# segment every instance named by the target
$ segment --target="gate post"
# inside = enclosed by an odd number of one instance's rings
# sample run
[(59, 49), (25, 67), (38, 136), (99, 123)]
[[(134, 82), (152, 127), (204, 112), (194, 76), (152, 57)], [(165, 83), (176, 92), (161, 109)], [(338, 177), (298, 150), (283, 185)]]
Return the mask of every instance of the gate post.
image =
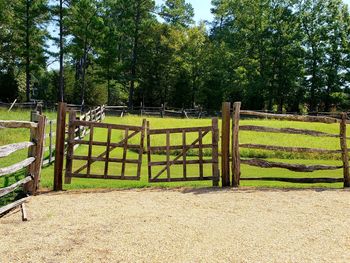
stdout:
[(222, 187), (226, 187), (230, 186), (230, 167), (229, 163), (230, 163), (229, 157), (230, 139), (230, 113), (231, 103), (229, 102), (223, 102), (222, 107), (222, 121), (221, 142), (221, 156), (222, 154), (221, 163), (222, 185)]
[(234, 187), (238, 187), (240, 182), (240, 162), (239, 141), (239, 128), (240, 112), (241, 102), (235, 102), (233, 105), (233, 112), (232, 119), (233, 117), (232, 128), (232, 186)]
[(340, 128), (340, 144), (342, 152), (343, 172), (344, 184), (344, 188), (346, 188), (350, 187), (349, 165), (349, 159), (347, 143), (346, 130), (347, 126), (346, 128), (347, 115), (346, 113), (342, 113), (341, 117)]
[(65, 134), (66, 112), (67, 103), (60, 102), (58, 105), (57, 115), (56, 130), (55, 156), (54, 171), (54, 191), (61, 191), (62, 189), (62, 176), (63, 166), (64, 156)]

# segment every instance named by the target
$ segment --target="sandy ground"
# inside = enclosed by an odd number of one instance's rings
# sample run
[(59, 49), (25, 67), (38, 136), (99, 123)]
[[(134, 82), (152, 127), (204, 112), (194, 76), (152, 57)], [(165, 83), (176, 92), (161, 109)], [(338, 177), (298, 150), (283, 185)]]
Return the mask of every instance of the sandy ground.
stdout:
[(0, 262), (182, 262), (350, 262), (350, 191), (340, 190), (253, 190), (247, 189), (238, 191), (201, 189), (155, 190), (148, 189), (115, 191), (50, 193), (33, 197), (27, 205), (29, 217), (29, 222), (21, 222), (21, 214), (17, 212), (0, 219)]

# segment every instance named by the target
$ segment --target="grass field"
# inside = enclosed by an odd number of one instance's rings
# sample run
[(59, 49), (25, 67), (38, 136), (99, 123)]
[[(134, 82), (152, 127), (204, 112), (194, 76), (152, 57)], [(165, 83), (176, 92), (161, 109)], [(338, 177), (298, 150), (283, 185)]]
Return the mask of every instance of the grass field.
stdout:
[[(298, 135), (249, 132), (240, 132), (240, 143), (248, 143), (289, 146), (311, 147), (329, 149), (339, 149), (339, 140), (335, 138), (319, 138), (308, 136)], [(157, 183), (148, 184), (147, 173), (147, 155), (143, 154), (141, 181), (129, 181), (73, 178), (71, 185), (65, 185), (64, 189), (91, 188), (126, 188), (156, 186), (163, 187), (174, 187), (187, 186), (192, 187), (211, 186), (211, 182)], [(262, 157), (270, 160), (294, 163), (341, 165), (340, 155), (292, 154), (288, 153), (245, 149), (241, 149), (241, 157)], [(342, 177), (342, 170), (330, 171), (319, 171), (312, 173), (297, 173), (282, 169), (264, 169), (242, 165), (242, 177), (337, 177)], [(283, 127), (304, 128), (338, 134), (340, 127), (336, 124), (328, 124), (293, 122), (269, 120), (248, 120), (241, 120), (241, 124), (257, 125), (275, 127)], [(194, 119), (148, 118), (151, 128), (168, 128), (202, 126), (211, 126), (211, 119)], [(338, 188), (342, 187), (342, 183), (332, 184), (297, 184), (277, 182), (245, 181), (241, 181), (241, 186), (274, 187), (334, 187)], [(11, 130), (1, 129), (0, 134), (0, 145), (29, 140), (29, 130)], [(103, 122), (136, 125), (141, 125), (142, 117), (130, 116), (123, 118), (108, 116)], [(4, 110), (0, 110), (0, 119), (6, 119), (29, 120), (29, 111), (15, 111), (8, 113)], [(42, 169), (41, 188), (51, 188), (53, 179), (53, 165)], [(0, 159), (0, 168), (17, 162), (26, 157), (26, 151), (20, 151), (7, 158)], [(106, 129), (95, 129), (94, 134), (95, 140), (106, 141)], [(0, 186), (9, 185), (23, 175), (14, 175), (0, 180)], [(104, 162), (96, 162), (92, 167), (92, 173), (103, 174)], [(165, 145), (165, 136), (153, 136), (151, 145)], [(188, 175), (197, 176), (199, 172), (198, 165), (188, 165)], [(121, 169), (120, 164), (110, 164), (111, 174), (118, 175)], [(177, 135), (171, 135), (171, 145), (181, 144), (181, 134)], [(137, 166), (128, 164), (126, 168), (127, 175), (135, 175)], [(124, 135), (120, 132), (113, 132), (111, 141), (120, 141)], [(86, 155), (88, 146), (80, 146), (74, 154), (81, 155)], [(162, 153), (152, 156), (152, 161), (164, 161), (165, 157)], [(181, 174), (183, 166), (175, 166), (171, 168), (172, 174)], [(106, 147), (93, 147), (93, 156), (103, 151)], [(122, 153), (121, 149), (112, 151), (112, 157), (120, 157)], [(206, 165), (204, 171), (205, 175), (211, 175), (211, 165)], [(129, 151), (127, 158), (137, 159), (137, 153)], [(56, 115), (52, 112), (47, 112), (48, 119), (55, 119)], [(76, 168), (82, 165), (84, 161), (74, 161), (74, 167)], [(197, 151), (191, 150), (189, 159), (196, 157)], [(195, 139), (197, 135), (193, 134), (188, 137), (188, 142)], [(131, 139), (131, 143), (138, 143), (139, 137)], [(210, 136), (203, 139), (204, 143), (210, 143)], [(210, 151), (205, 151), (205, 158), (211, 155)], [(219, 121), (219, 129), (221, 124)]]

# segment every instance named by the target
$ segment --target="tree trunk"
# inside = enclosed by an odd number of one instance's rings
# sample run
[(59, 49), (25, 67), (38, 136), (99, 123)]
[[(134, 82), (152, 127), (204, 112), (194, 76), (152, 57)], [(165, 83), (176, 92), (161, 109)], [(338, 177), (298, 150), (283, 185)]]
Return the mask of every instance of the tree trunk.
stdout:
[(129, 99), (128, 104), (129, 108), (133, 108), (133, 101), (135, 85), (136, 73), (137, 57), (137, 53), (139, 38), (139, 31), (141, 16), (141, 1), (138, 1), (137, 4), (136, 8), (136, 12), (134, 20), (135, 26), (134, 37), (132, 53), (131, 68), (131, 78), (130, 82)]
[(26, 74), (26, 99), (28, 103), (30, 100), (30, 85), (31, 81), (30, 70), (30, 48), (29, 31), (30, 21), (29, 14), (30, 4), (30, 0), (27, 0), (26, 3), (26, 35), (25, 39), (26, 43), (26, 53), (25, 51), (26, 64), (25, 68)]
[(60, 0), (59, 15), (59, 50), (59, 68), (60, 66), (59, 73), (59, 101), (62, 102), (64, 101), (64, 75), (63, 70), (64, 72), (63, 57), (63, 0)]

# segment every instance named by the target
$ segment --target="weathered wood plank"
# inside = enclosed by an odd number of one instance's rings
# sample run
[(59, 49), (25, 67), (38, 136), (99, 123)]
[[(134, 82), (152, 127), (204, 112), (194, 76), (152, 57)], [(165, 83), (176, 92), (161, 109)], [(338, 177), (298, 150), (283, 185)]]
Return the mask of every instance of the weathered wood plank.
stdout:
[(13, 153), (19, 150), (25, 149), (34, 145), (36, 144), (32, 142), (20, 142), (22, 143), (17, 143), (1, 146), (0, 147), (0, 158), (2, 158), (8, 156)]
[[(104, 156), (100, 157), (96, 157), (90, 156), (92, 157), (86, 156), (74, 155), (70, 158), (73, 160), (81, 160), (86, 161), (91, 160), (91, 163), (98, 162), (98, 161), (103, 162), (107, 162), (105, 161), (111, 162), (122, 163), (124, 159), (125, 163), (137, 164), (138, 162), (138, 160), (136, 159), (130, 159), (116, 158), (109, 157), (108, 159)], [(75, 173), (77, 173), (76, 171)]]
[(73, 178), (73, 177), (78, 178), (84, 178), (101, 179), (110, 179), (127, 180), (138, 180), (140, 179), (136, 176), (132, 176), (124, 175), (123, 177), (120, 175), (109, 175), (105, 177), (104, 175), (93, 174), (89, 174), (89, 176), (86, 175), (88, 174), (84, 174), (70, 173), (69, 176)]
[(87, 168), (87, 174), (89, 175), (91, 170), (91, 166), (92, 162), (91, 163), (92, 153), (92, 147), (93, 147), (92, 143), (94, 135), (94, 126), (91, 125), (90, 128), (89, 146), (88, 151)]
[(18, 188), (19, 187), (34, 179), (30, 176), (28, 176), (23, 179), (7, 187), (3, 188), (0, 189), (0, 197), (4, 196), (12, 192)]
[[(302, 129), (288, 128), (275, 128), (262, 126), (246, 125), (241, 125), (239, 130), (250, 131), (260, 132), (273, 133), (278, 133), (293, 134), (306, 135), (318, 137), (326, 137), (339, 138), (339, 135), (322, 132), (313, 130)], [(347, 138), (350, 139), (350, 137)]]
[(279, 146), (271, 145), (251, 144), (240, 144), (239, 147), (244, 148), (257, 149), (266, 150), (279, 151), (292, 152), (296, 152), (300, 153), (302, 152), (311, 153), (315, 153), (334, 154), (341, 153), (341, 150), (335, 150), (321, 149), (315, 148), (295, 147)]
[(199, 143), (198, 141), (199, 147), (199, 151), (198, 155), (199, 159), (199, 175), (201, 179), (203, 176), (203, 156), (202, 139), (202, 130), (200, 129), (199, 128), (198, 135)]
[(185, 150), (186, 148), (186, 133), (184, 130), (182, 133), (182, 148), (181, 146), (183, 154), (182, 156), (183, 160), (182, 159), (183, 163), (183, 177), (186, 178), (187, 178), (187, 154)]
[[(161, 151), (165, 151), (167, 150), (167, 146), (151, 146), (150, 149), (152, 153), (155, 153)], [(169, 150), (181, 150), (183, 149), (183, 145), (171, 145), (170, 147), (169, 145)], [(201, 148), (212, 148), (212, 144), (203, 144), (202, 143)], [(194, 145), (192, 149), (198, 149), (201, 147), (198, 145)]]
[(311, 172), (321, 170), (334, 170), (341, 169), (343, 166), (318, 165), (313, 165), (295, 164), (276, 162), (268, 161), (260, 159), (241, 159), (241, 163), (246, 164), (251, 166), (255, 166), (265, 168), (282, 168), (290, 170), (296, 172)]
[[(179, 165), (183, 164), (183, 161), (181, 160), (169, 160), (169, 162), (165, 161), (161, 161), (151, 162), (148, 164), (151, 166), (158, 166), (165, 165), (169, 164), (169, 166), (174, 165)], [(199, 163), (206, 164), (218, 163), (210, 159), (209, 160), (203, 159), (202, 161), (198, 160), (187, 160), (186, 163), (189, 164), (201, 164)]]
[(151, 149), (150, 151), (151, 145), (150, 129), (150, 125), (149, 121), (146, 122), (147, 138), (147, 156), (148, 166), (147, 164), (148, 170), (148, 181), (150, 181), (152, 176), (152, 168), (150, 164), (151, 162)]
[(3, 213), (7, 212), (12, 209), (15, 208), (20, 205), (27, 201), (29, 198), (30, 197), (26, 197), (21, 199), (20, 199), (12, 203), (7, 205), (0, 208), (0, 215), (5, 214)]
[(345, 181), (342, 179), (344, 178), (295, 178), (275, 177), (259, 177), (255, 178), (251, 177), (252, 178), (241, 178), (241, 180), (258, 181), (277, 181), (295, 183), (337, 183)]
[(129, 128), (125, 129), (124, 141), (123, 154), (122, 159), (121, 176), (124, 177), (125, 175), (125, 169), (126, 165), (125, 161), (127, 156), (128, 144), (128, 137), (129, 129), (127, 129)]
[(335, 118), (323, 116), (313, 116), (301, 115), (281, 114), (275, 114), (259, 112), (252, 111), (246, 110), (242, 110), (240, 115), (245, 115), (252, 116), (268, 118), (274, 119), (285, 120), (293, 121), (312, 122), (317, 122), (330, 124), (331, 123), (339, 123), (340, 121), (341, 120)]
[[(178, 178), (171, 178), (171, 181), (174, 182), (197, 181), (204, 181), (213, 180), (213, 176), (194, 177), (189, 176), (187, 176), (187, 178), (180, 177)], [(168, 182), (168, 179), (166, 178), (153, 178), (149, 181), (152, 182)]]
[[(73, 161), (72, 157), (74, 152), (74, 148), (73, 144), (68, 143), (67, 149), (66, 164), (65, 184), (70, 184), (71, 182), (71, 178), (67, 175), (70, 174), (72, 172), (73, 162)], [(72, 122), (76, 119), (76, 112), (74, 111), (70, 111), (69, 114), (69, 127), (68, 140), (70, 141), (74, 138), (75, 134), (74, 135), (75, 126)]]
[(35, 160), (35, 157), (30, 157), (22, 161), (7, 167), (0, 168), (0, 177), (6, 175), (12, 174), (22, 169), (27, 167), (32, 164)]
[(123, 125), (116, 124), (104, 123), (93, 122), (93, 123), (85, 121), (77, 120), (76, 120), (72, 123), (77, 126), (79, 125), (82, 126), (91, 126), (99, 128), (108, 128), (120, 130), (125, 130), (127, 127), (129, 130), (136, 131), (141, 131), (142, 127), (139, 126)]
[(145, 135), (146, 123), (146, 119), (143, 119), (142, 124), (141, 136), (140, 141), (138, 160), (137, 175), (137, 176), (139, 179), (141, 175), (142, 157), (144, 150), (144, 141)]
[[(90, 141), (74, 139), (75, 140), (69, 141), (69, 143), (76, 145), (89, 145), (90, 143)], [(110, 142), (109, 145), (111, 147), (114, 149), (118, 147), (124, 147), (124, 139), (122, 142), (118, 143), (114, 143)], [(92, 141), (92, 145), (99, 146), (107, 146), (107, 142)], [(128, 149), (139, 149), (139, 146), (141, 145), (135, 144), (128, 144)], [(68, 140), (66, 141), (68, 142)]]
[(37, 123), (26, 121), (20, 121), (4, 120), (0, 120), (0, 128), (37, 128)]

